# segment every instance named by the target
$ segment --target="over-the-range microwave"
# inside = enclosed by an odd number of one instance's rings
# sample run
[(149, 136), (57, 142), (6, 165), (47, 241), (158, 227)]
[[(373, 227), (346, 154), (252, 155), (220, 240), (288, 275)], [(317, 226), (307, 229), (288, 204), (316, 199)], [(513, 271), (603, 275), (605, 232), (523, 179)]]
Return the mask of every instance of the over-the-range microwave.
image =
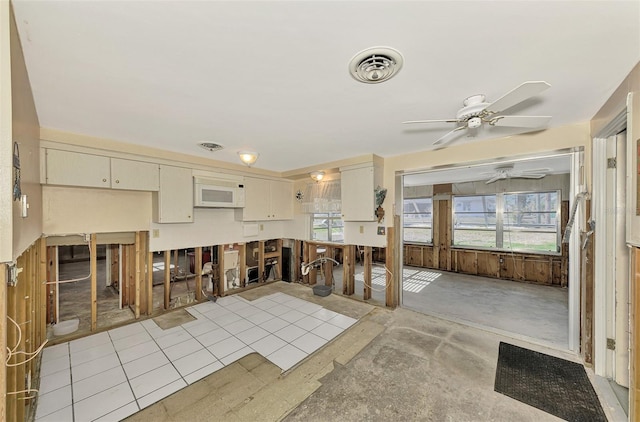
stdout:
[(220, 179), (214, 179), (198, 177), (194, 177), (194, 207), (201, 207), (224, 208), (243, 208), (245, 205), (245, 199), (244, 182), (240, 181)]

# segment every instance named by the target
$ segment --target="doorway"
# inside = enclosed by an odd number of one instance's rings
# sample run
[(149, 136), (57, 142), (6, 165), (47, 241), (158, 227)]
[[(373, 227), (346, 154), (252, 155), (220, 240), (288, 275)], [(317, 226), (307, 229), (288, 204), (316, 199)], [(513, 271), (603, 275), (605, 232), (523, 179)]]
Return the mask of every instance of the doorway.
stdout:
[(562, 241), (572, 205), (584, 203), (576, 195), (581, 189), (579, 180), (581, 152), (563, 151), (543, 156), (515, 158), (402, 175), (402, 235), (403, 269), (401, 300), (403, 306), (426, 313), (563, 350), (577, 350), (575, 323), (579, 320), (578, 294), (579, 280), (569, 258), (576, 245)]

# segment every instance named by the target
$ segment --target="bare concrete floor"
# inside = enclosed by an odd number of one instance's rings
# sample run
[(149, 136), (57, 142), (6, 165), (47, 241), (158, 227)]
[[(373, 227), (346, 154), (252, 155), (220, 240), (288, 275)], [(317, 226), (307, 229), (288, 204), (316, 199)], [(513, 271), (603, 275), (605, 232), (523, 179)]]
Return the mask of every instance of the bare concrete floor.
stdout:
[(471, 323), (518, 335), (564, 350), (568, 350), (568, 290), (560, 287), (539, 285), (431, 270), (405, 267), (405, 281), (411, 288), (403, 289), (403, 306), (424, 313), (466, 323)]
[[(276, 282), (241, 294), (249, 300), (279, 291), (318, 303), (329, 309), (361, 319), (337, 338), (286, 373), (258, 355), (250, 355), (130, 417), (129, 421), (337, 421), (390, 420), (463, 421), (558, 421), (555, 417), (493, 391), (499, 341), (505, 341), (577, 362), (577, 356), (404, 309), (389, 310), (335, 295), (324, 298), (313, 296), (309, 287), (293, 283)], [(612, 412), (605, 404), (605, 412)]]
[[(419, 312), (454, 321), (512, 334), (546, 345), (563, 350), (568, 350), (568, 290), (554, 286), (547, 286), (454, 273), (416, 267), (404, 266), (403, 273), (402, 306)], [(385, 300), (385, 266), (374, 266), (372, 272), (372, 299), (366, 302), (384, 306)], [(355, 298), (362, 301), (363, 287), (362, 266), (355, 266)], [(342, 266), (334, 267), (333, 275), (334, 293), (342, 295)], [(323, 284), (324, 279), (318, 279), (318, 283)]]

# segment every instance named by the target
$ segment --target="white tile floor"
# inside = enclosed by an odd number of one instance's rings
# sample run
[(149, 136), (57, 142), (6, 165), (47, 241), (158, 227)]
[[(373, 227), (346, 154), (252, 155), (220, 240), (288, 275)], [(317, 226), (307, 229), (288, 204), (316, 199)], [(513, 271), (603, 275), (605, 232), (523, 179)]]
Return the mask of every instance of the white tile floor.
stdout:
[(43, 349), (40, 391), (35, 421), (118, 421), (152, 404), (194, 382), (253, 352), (259, 353), (285, 371), (291, 368), (356, 322), (356, 320), (326, 309), (321, 306), (281, 293), (276, 293), (253, 301), (248, 301), (238, 296), (225, 297), (217, 301), (198, 304), (186, 310), (197, 319), (164, 331), (151, 319)]

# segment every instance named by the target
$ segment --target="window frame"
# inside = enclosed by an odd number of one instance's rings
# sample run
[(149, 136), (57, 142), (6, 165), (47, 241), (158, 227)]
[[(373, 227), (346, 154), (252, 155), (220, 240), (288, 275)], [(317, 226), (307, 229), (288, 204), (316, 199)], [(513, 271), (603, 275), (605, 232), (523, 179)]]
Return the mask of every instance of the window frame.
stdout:
[[(418, 196), (420, 197), (407, 198), (403, 198), (402, 211), (402, 237), (403, 243), (406, 243), (420, 245), (433, 245), (433, 196)], [(429, 239), (427, 242), (423, 242), (412, 240), (405, 240), (405, 232), (407, 220), (406, 216), (409, 214), (417, 215), (424, 214), (423, 212), (412, 212), (408, 213), (405, 209), (405, 201), (410, 200), (416, 200), (419, 199), (431, 199), (431, 207), (430, 214), (431, 218), (430, 227), (427, 228), (431, 234)]]
[[(500, 252), (513, 252), (531, 254), (560, 256), (562, 253), (561, 213), (562, 205), (562, 192), (558, 189), (551, 189), (553, 190), (501, 192), (493, 194), (475, 194), (453, 195), (451, 197), (452, 220), (451, 229), (451, 247), (455, 249), (486, 250)], [(546, 213), (555, 213), (555, 233), (556, 251), (544, 251), (532, 249), (520, 248), (505, 248), (505, 233), (541, 233), (541, 231), (518, 229), (504, 230), (508, 226), (505, 222), (506, 206), (505, 195), (534, 194), (544, 194), (547, 193), (556, 193), (557, 198), (555, 210), (551, 211), (543, 211)], [(485, 247), (466, 245), (455, 245), (455, 230), (454, 223), (456, 219), (456, 211), (454, 203), (454, 198), (469, 197), (476, 197), (478, 196), (494, 196), (496, 204), (496, 212), (495, 247)], [(535, 211), (534, 214), (540, 214), (544, 212)], [(486, 231), (494, 232), (494, 230), (487, 229)]]

